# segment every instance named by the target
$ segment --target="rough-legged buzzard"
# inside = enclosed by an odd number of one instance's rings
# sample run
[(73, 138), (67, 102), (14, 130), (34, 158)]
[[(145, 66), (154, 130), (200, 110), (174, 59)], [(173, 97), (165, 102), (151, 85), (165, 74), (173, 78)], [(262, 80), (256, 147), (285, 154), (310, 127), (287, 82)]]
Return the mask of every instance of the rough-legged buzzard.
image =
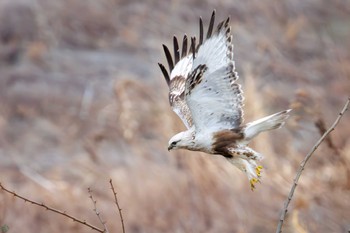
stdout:
[(274, 129), (280, 128), (288, 117), (291, 110), (286, 110), (243, 125), (243, 93), (240, 85), (234, 82), (238, 79), (233, 58), (233, 47), (231, 31), (228, 18), (217, 25), (214, 31), (215, 10), (212, 14), (207, 33), (204, 38), (203, 22), (200, 17), (200, 29), (198, 45), (195, 38), (191, 38), (190, 45), (188, 49), (188, 39), (186, 34), (183, 38), (181, 51), (176, 37), (173, 38), (173, 58), (167, 46), (163, 45), (169, 68), (169, 72), (161, 63), (159, 65), (169, 87), (169, 101), (172, 108), (187, 127), (187, 131), (181, 132), (172, 137), (169, 142), (168, 149), (184, 149), (222, 155), (230, 162), (244, 172), (248, 177), (252, 190), (260, 179), (262, 166), (256, 163), (262, 159), (262, 155), (247, 146), (250, 141), (261, 132)]

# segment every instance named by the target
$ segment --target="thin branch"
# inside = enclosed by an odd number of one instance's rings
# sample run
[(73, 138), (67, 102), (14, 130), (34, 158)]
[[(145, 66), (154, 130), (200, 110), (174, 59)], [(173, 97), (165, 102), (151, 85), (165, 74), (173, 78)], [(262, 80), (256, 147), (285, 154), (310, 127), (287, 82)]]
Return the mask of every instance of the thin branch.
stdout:
[(16, 198), (20, 199), (31, 204), (41, 207), (47, 210), (58, 214), (66, 217), (78, 223), (86, 226), (98, 232), (103, 233), (104, 233), (104, 230), (102, 230), (85, 221), (86, 220), (81, 220), (71, 215), (66, 213), (65, 211), (61, 211), (48, 206), (43, 203), (39, 203), (35, 201), (33, 201), (29, 199), (15, 193), (16, 192), (11, 191), (6, 188), (0, 183), (0, 189), (12, 195)]
[(344, 114), (348, 109), (350, 101), (350, 97), (348, 97), (348, 99), (343, 108), (339, 114), (337, 118), (332, 125), (323, 135), (316, 143), (312, 148), (310, 152), (309, 152), (301, 163), (294, 179), (294, 182), (292, 186), (281, 213), (279, 221), (277, 228), (276, 233), (280, 233), (282, 232), (282, 228), (288, 209), (288, 207), (292, 199), (300, 177), (304, 169), (306, 164), (316, 150), (319, 146), (324, 140), (335, 128)]
[(107, 230), (106, 222), (102, 220), (101, 214), (97, 209), (97, 201), (93, 198), (92, 191), (89, 187), (88, 189), (89, 197), (91, 200), (94, 206), (94, 209), (93, 210), (98, 218), (100, 222), (103, 226), (104, 227), (104, 231), (105, 233), (109, 233), (108, 228)]
[(110, 185), (114, 196), (115, 202), (117, 206), (119, 213), (121, 221), (122, 227), (122, 232), (125, 233), (125, 229), (123, 217), (122, 212), (122, 210), (119, 205), (117, 197), (117, 194), (114, 188), (113, 183), (111, 178), (110, 180)]

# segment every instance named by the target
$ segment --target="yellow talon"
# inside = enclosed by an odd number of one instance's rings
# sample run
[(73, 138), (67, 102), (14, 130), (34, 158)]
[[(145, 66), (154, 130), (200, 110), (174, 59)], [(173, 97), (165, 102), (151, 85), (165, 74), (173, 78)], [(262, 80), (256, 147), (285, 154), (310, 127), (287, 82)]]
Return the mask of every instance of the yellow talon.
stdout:
[(250, 182), (251, 190), (254, 191), (256, 183), (260, 182), (258, 183), (260, 183), (261, 171), (262, 173), (263, 166), (259, 165), (260, 166), (256, 166), (255, 170), (257, 177), (258, 178), (254, 178), (250, 179)]
[(255, 187), (255, 184), (260, 181), (256, 178), (251, 178), (253, 179), (250, 179), (251, 190), (254, 191)]
[(258, 166), (255, 168), (257, 176), (260, 177), (261, 177), (261, 171), (263, 168), (263, 166), (259, 165), (261, 166)]

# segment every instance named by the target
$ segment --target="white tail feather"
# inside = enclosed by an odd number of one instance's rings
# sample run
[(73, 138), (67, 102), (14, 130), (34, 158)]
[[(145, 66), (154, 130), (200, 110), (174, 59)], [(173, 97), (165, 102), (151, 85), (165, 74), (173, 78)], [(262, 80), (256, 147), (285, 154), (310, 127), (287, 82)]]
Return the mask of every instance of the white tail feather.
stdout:
[(285, 122), (289, 115), (288, 113), (292, 110), (291, 109), (287, 109), (289, 110), (282, 111), (272, 115), (263, 118), (249, 123), (247, 124), (244, 130), (245, 138), (243, 143), (246, 144), (250, 142), (250, 140), (251, 140), (261, 132), (275, 129), (279, 128), (284, 125)]

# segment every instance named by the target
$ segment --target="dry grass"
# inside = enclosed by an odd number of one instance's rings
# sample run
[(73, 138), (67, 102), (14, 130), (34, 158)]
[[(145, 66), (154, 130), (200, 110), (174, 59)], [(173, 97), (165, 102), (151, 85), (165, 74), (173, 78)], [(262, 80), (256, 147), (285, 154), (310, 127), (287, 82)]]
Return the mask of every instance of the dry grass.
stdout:
[[(91, 187), (110, 232), (120, 232), (121, 226), (109, 183), (111, 177), (118, 192), (127, 232), (273, 232), (278, 222), (279, 213), (299, 163), (319, 136), (320, 127), (314, 125), (321, 120), (327, 128), (348, 95), (350, 88), (350, 50), (349, 37), (350, 5), (347, 1), (337, 0), (330, 4), (325, 1), (263, 1), (236, 2), (228, 1), (186, 2), (178, 0), (169, 2), (147, 1), (142, 2), (105, 0), (95, 1), (0, 0), (0, 160), (1, 182), (9, 188), (27, 197), (65, 211), (99, 226), (87, 189)], [(244, 117), (249, 121), (290, 107), (294, 108), (293, 115), (284, 129), (262, 135), (252, 143), (252, 147), (265, 155), (263, 180), (254, 193), (250, 191), (246, 177), (220, 157), (182, 151), (167, 153), (167, 141), (172, 135), (184, 128), (167, 104), (167, 90), (156, 62), (164, 59), (161, 49), (161, 43), (170, 44), (172, 35), (197, 34), (197, 17), (202, 15), (206, 23), (214, 7), (220, 20), (231, 14), (234, 37), (236, 64), (246, 96)], [(349, 229), (350, 203), (350, 130), (348, 113), (332, 136), (332, 147), (324, 143), (306, 168), (291, 207), (284, 232), (344, 232)], [(7, 224), (10, 228), (9, 232), (88, 232), (86, 228), (66, 219), (24, 203), (0, 192), (0, 226)]]

